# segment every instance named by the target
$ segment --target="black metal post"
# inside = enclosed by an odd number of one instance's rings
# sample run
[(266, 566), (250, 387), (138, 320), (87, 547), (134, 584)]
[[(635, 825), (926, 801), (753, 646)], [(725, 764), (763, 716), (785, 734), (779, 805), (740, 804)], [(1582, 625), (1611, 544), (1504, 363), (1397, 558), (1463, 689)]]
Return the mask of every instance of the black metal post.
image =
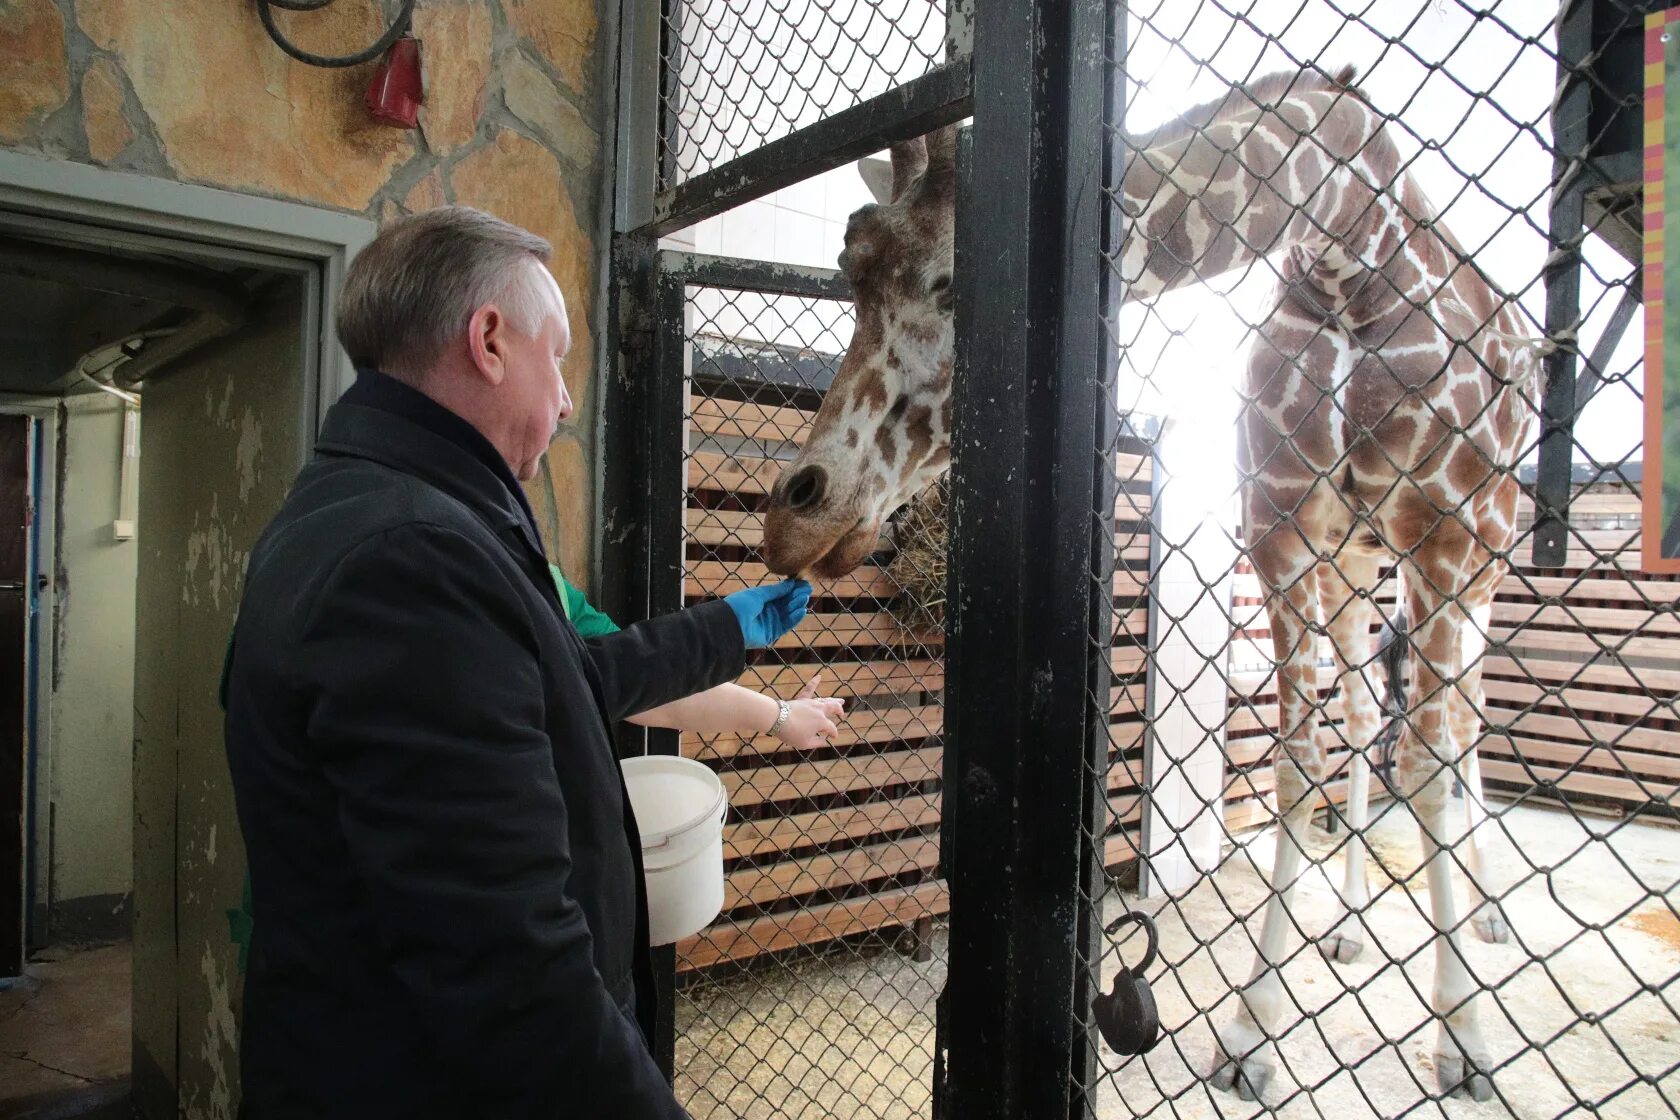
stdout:
[[(650, 455), (654, 444), (648, 395), (657, 378), (653, 343), (655, 258), (652, 238), (621, 238), (613, 259), (614, 281), (609, 288), (609, 354), (613, 362), (603, 378), (601, 443), (606, 452), (602, 456), (598, 600), (611, 617), (629, 622), (649, 616), (648, 589)], [(642, 754), (646, 751), (645, 731), (628, 723), (618, 728), (620, 755)]]
[(1095, 633), (1092, 575), (1098, 409), (1113, 406), (1102, 398), (1099, 367), (1104, 316), (1102, 243), (1107, 6), (1068, 0), (999, 0), (976, 5), (973, 152), (959, 216), (957, 274), (957, 358), (951, 529), (954, 593), (948, 653), (948, 724), (954, 744), (944, 770), (947, 806), (955, 805), (960, 842), (950, 854), (951, 924), (948, 1033), (948, 1114), (968, 1120), (1083, 1116), (1091, 1047), (1085, 1028), (1094, 940), (1079, 913), (1088, 902), (1092, 810), (1090, 659), (1107, 653), (1106, 623)]
[[(1118, 321), (1123, 289), (1119, 271), (1119, 257), (1127, 219), (1111, 195), (1123, 181), (1127, 150), (1119, 138), (1125, 110), (1126, 6), (1123, 0), (1093, 6), (1105, 15), (1102, 28), (1081, 28), (1074, 36), (1081, 43), (1094, 31), (1103, 41), (1102, 117), (1099, 129), (1103, 190), (1099, 192), (1099, 247), (1095, 361), (1087, 376), (1094, 384), (1095, 442), (1093, 512), (1088, 570), (1091, 583), (1089, 633), (1100, 636), (1088, 661), (1088, 711), (1084, 844), (1080, 846), (1082, 895), (1077, 940), (1083, 954), (1075, 963), (1084, 967), (1076, 976), (1073, 1008), (1080, 1024), (1071, 1082), (1075, 1092), (1074, 1109), (1093, 1091), (1098, 1069), (1091, 999), (1101, 988), (1102, 955), (1105, 950), (1103, 900), (1106, 893), (1106, 838), (1111, 815), (1108, 796), (1111, 743), (1113, 627), (1119, 610), (1114, 593), (1118, 483), (1118, 442), (1122, 426), (1116, 391), (1120, 356)], [(1084, 265), (1082, 252), (1071, 257)], [(1086, 21), (1096, 14), (1081, 11)]]
[[(623, 239), (614, 263), (620, 281), (613, 289), (613, 326), (618, 364), (603, 401), (603, 481), (601, 599), (611, 615), (623, 621), (634, 621), (679, 609), (683, 603), (684, 414), (687, 390), (683, 279), (661, 272), (650, 239)], [(650, 1049), (668, 1080), (674, 1071), (675, 950), (656, 947), (653, 959), (659, 1012)], [(679, 740), (675, 731), (624, 724), (617, 729), (619, 755), (678, 754)]]
[(1592, 5), (1585, 0), (1566, 6), (1558, 23), (1560, 93), (1553, 108), (1554, 180), (1549, 218), (1550, 253), (1544, 268), (1546, 335), (1559, 344), (1545, 359), (1546, 386), (1542, 404), (1542, 428), (1535, 499), (1536, 517), (1533, 532), (1532, 563), (1538, 567), (1561, 567), (1567, 550), (1577, 366), (1579, 344), (1581, 245), (1584, 235), (1584, 200), (1592, 181), (1590, 154), (1590, 86), (1585, 66), (1590, 49)]
[[(685, 311), (685, 285), (683, 277), (655, 268), (653, 286), (653, 380), (647, 391), (648, 433), (655, 434), (647, 451), (648, 477), (648, 616), (653, 617), (681, 609), (684, 601), (684, 517), (686, 453), (684, 431), (688, 389), (687, 362), (688, 336)], [(675, 1049), (675, 946), (654, 949), (653, 959), (658, 997), (658, 1015), (650, 1048), (667, 1080), (673, 1076)], [(678, 755), (681, 737), (675, 730), (651, 728), (647, 730), (647, 753)]]

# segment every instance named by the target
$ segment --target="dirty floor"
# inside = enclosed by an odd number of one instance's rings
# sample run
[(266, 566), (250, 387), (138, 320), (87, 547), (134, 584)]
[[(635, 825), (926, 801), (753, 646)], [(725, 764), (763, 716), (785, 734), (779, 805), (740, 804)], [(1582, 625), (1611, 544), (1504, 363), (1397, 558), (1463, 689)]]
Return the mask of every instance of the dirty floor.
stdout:
[(68, 1112), (73, 1101), (87, 1106), (119, 1094), (130, 1070), (130, 946), (125, 943), (81, 950), (49, 950), (27, 966), (25, 978), (0, 991), (0, 1118), (41, 1118), (84, 1114), (81, 1108)]
[[(1157, 916), (1164, 962), (1150, 971), (1167, 1035), (1146, 1058), (1123, 1060), (1102, 1048), (1102, 1079), (1093, 1120), (1275, 1116), (1361, 1120), (1368, 1117), (1520, 1118), (1534, 1120), (1591, 1114), (1621, 1120), (1680, 1115), (1680, 840), (1673, 826), (1581, 817), (1554, 808), (1511, 807), (1491, 829), (1489, 861), (1497, 883), (1514, 884), (1505, 909), (1515, 932), (1507, 944), (1463, 943), (1469, 966), (1489, 991), (1480, 1011), (1496, 1067), (1494, 1100), (1432, 1102), (1434, 1033), (1427, 1007), (1433, 963), (1416, 826), (1403, 809), (1375, 807), (1368, 880), (1375, 898), (1364, 955), (1349, 965), (1331, 966), (1297, 936), (1284, 973), (1296, 1006), (1281, 1029), (1281, 1069), (1258, 1106), (1209, 1089), (1201, 1081), (1213, 1056), (1213, 1032), (1236, 1007), (1230, 986), (1248, 978), (1274, 842), (1264, 831), (1228, 853), (1220, 872), (1177, 901), (1116, 893), (1104, 902), (1108, 917), (1139, 907)], [(935, 998), (944, 981), (945, 936), (938, 934), (933, 960), (923, 965), (890, 951), (768, 968), (752, 976), (690, 987), (678, 1007), (678, 1091), (698, 1120), (890, 1120), (929, 1116)], [(1347, 838), (1319, 833), (1312, 840), (1319, 867), (1308, 872), (1298, 890), (1297, 919), (1309, 934), (1329, 927)], [(1104, 962), (1105, 985), (1119, 964), (1112, 952)]]

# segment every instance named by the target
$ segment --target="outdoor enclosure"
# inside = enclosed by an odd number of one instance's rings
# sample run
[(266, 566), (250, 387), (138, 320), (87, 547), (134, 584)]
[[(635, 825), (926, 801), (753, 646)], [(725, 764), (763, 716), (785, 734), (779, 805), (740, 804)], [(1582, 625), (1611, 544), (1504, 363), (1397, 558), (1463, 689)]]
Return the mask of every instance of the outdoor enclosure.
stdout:
[[(1680, 862), (1673, 857), (1680, 768), (1680, 581), (1640, 570), (1639, 295), (1640, 102), (1650, 3), (1399, 2), (1354, 13), (1333, 2), (704, 4), (627, 4), (623, 31), (614, 287), (617, 370), (608, 381), (603, 582), (613, 612), (630, 619), (772, 579), (765, 528), (825, 426), (853, 425), (852, 464), (890, 476), (893, 417), (951, 406), (944, 634), (920, 625), (890, 567), (894, 529), (848, 574), (816, 580), (808, 622), (752, 663), (742, 684), (791, 698), (817, 670), (850, 707), (842, 737), (819, 752), (791, 751), (774, 739), (626, 737), (626, 750), (678, 751), (717, 767), (730, 791), (724, 915), (667, 956), (669, 1024), (657, 1045), (695, 1116), (996, 1117), (1680, 1115)], [(660, 239), (883, 149), (957, 123), (954, 213), (937, 211), (902, 169), (880, 211), (902, 277), (950, 276), (948, 377), (891, 376), (894, 324), (921, 312), (917, 288), (870, 273), (678, 251)], [(1110, 924), (1135, 909), (1160, 931), (1149, 978), (1163, 1033), (1148, 1053), (1121, 1056), (1100, 1038), (1092, 1002), (1144, 954), (1140, 926)]]

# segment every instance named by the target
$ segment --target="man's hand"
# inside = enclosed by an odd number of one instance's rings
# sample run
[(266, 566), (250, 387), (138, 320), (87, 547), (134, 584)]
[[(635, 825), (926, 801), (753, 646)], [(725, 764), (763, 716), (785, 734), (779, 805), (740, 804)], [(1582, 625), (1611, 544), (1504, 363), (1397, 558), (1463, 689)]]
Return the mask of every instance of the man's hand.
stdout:
[(746, 647), (750, 649), (768, 647), (798, 624), (805, 616), (811, 592), (810, 584), (802, 580), (788, 579), (779, 583), (738, 591), (724, 598), (739, 622)]

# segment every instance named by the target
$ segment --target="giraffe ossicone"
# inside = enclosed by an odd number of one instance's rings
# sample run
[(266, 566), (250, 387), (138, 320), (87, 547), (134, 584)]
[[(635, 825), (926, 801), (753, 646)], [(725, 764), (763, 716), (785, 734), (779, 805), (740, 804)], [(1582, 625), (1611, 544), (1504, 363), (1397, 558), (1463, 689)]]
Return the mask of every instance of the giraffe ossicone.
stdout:
[[(1471, 925), (1485, 941), (1510, 936), (1488, 886), (1481, 844), (1486, 815), (1475, 751), (1483, 699), (1480, 668), (1491, 604), (1516, 533), (1516, 464), (1534, 436), (1542, 354), (1511, 299), (1498, 292), (1439, 221), (1378, 112), (1356, 86), (1350, 68), (1332, 76), (1311, 70), (1270, 75), (1134, 138), (1117, 199), (1130, 220), (1118, 262), (1127, 300), (1148, 300), (1268, 257), (1278, 275), (1276, 296), (1247, 357), (1238, 451), (1245, 547), (1263, 585), (1278, 665), (1277, 840), (1260, 948), (1236, 1015), (1219, 1030), (1212, 1081), (1252, 1097), (1265, 1091), (1290, 1005), (1281, 974), (1310, 813), (1322, 795), (1328, 760), (1319, 742), (1318, 634), (1330, 637), (1352, 753), (1342, 911), (1320, 946), (1337, 962), (1355, 958), (1370, 920), (1362, 839), (1368, 816), (1369, 748), (1382, 729), (1372, 593), (1386, 564), (1398, 565), (1409, 632), (1412, 701), (1397, 750), (1398, 788), (1421, 827), (1435, 937), (1435, 1066), (1441, 1092), (1492, 1095), (1490, 1055), (1478, 1021), (1479, 989), (1463, 958), (1450, 837), (1466, 845)], [(873, 551), (883, 519), (948, 467), (953, 344), (954, 129), (892, 146), (890, 172), (865, 170), (878, 201), (851, 216), (840, 261), (856, 296), (852, 342), (805, 445), (771, 491), (763, 553), (773, 571), (836, 577), (852, 570)], [(1464, 779), (1465, 806), (1451, 805), (1454, 778)]]

